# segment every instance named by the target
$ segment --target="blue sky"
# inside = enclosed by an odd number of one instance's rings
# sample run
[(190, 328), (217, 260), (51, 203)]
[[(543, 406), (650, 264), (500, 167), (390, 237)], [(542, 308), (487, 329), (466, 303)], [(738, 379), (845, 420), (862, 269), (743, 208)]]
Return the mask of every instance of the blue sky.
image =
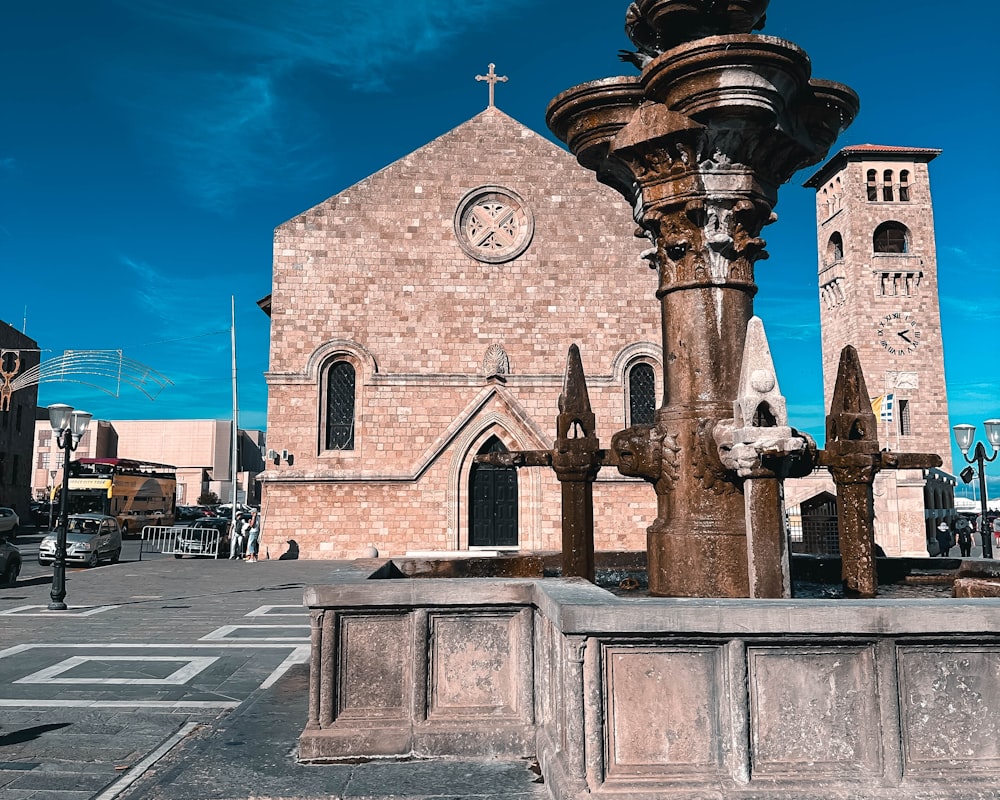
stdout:
[[(544, 113), (549, 99), (576, 83), (633, 71), (615, 56), (629, 44), (622, 31), (627, 0), (385, 0), (378, 4), (356, 0), (55, 0), (6, 4), (0, 44), (0, 271), (0, 318), (38, 340), (48, 359), (68, 349), (118, 349), (173, 381), (152, 401), (129, 387), (117, 398), (70, 383), (42, 384), (39, 403), (67, 402), (104, 418), (228, 417), (230, 413), (230, 297), (235, 296), (242, 426), (265, 425), (268, 321), (254, 303), (270, 291), (271, 238), (274, 227), (467, 120), (486, 105), (486, 87), (474, 79), (492, 60), (510, 81), (497, 87), (498, 107), (545, 136)], [(814, 76), (848, 83), (862, 96), (861, 115), (836, 146), (868, 142), (944, 149), (932, 168), (950, 414), (954, 423), (1000, 417), (1000, 376), (993, 337), (998, 331), (997, 250), (983, 234), (993, 224), (978, 218), (995, 204), (981, 190), (1000, 185), (995, 147), (1000, 122), (993, 35), (1000, 17), (996, 3), (976, 2), (975, 14), (953, 12), (931, 0), (840, 0), (836, 3), (772, 0), (766, 33), (795, 41), (812, 56)], [(813, 191), (801, 188), (805, 170), (780, 194), (778, 222), (764, 231), (772, 258), (758, 264), (757, 313), (764, 318), (793, 424), (823, 437)]]

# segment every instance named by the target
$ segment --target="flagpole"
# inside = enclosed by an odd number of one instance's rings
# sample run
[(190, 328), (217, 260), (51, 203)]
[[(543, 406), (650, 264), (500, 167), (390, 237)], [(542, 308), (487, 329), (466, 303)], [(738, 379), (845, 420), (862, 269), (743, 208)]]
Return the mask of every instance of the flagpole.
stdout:
[(237, 383), (237, 367), (235, 321), (235, 296), (231, 296), (231, 345), (232, 367), (232, 412), (231, 455), (232, 507), (231, 513), (232, 535), (236, 535), (237, 507), (237, 480), (238, 458), (238, 406)]

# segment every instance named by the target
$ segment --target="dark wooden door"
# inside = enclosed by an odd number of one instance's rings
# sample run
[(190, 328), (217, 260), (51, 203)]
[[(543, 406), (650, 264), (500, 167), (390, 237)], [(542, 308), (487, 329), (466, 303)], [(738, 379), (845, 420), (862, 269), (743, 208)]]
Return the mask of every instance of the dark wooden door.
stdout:
[[(469, 497), (470, 501), (470, 546), (518, 546), (518, 501), (516, 469), (485, 464), (473, 464), (470, 475)], [(480, 449), (479, 454), (508, 451), (499, 439), (493, 437)]]

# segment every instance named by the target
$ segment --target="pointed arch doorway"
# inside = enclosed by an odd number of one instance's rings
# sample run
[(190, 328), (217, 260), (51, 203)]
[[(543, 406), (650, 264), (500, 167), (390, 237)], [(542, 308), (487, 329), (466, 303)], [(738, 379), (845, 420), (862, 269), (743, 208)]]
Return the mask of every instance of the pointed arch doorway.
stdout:
[[(469, 478), (469, 547), (516, 547), (518, 543), (518, 497), (517, 474), (515, 468), (473, 463)], [(477, 454), (504, 453), (509, 451), (496, 436), (492, 436), (479, 450)]]

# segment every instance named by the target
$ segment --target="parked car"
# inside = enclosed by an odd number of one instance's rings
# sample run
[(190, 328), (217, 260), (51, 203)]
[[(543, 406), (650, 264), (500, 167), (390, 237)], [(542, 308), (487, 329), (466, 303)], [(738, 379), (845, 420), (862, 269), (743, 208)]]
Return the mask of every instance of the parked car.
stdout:
[(19, 520), (18, 516), (12, 508), (0, 507), (0, 535), (10, 535), (11, 538), (15, 538), (17, 534), (19, 524)]
[(13, 586), (16, 582), (22, 563), (20, 552), (7, 538), (0, 537), (0, 586)]
[[(217, 558), (227, 558), (229, 554), (230, 542), (230, 520), (219, 517), (205, 517), (191, 522), (177, 523), (172, 527), (177, 531), (175, 542), (175, 558), (180, 558), (185, 555), (198, 556), (213, 556)], [(218, 546), (215, 547), (214, 537), (210, 531), (218, 531)]]
[(38, 501), (32, 501), (30, 508), (32, 520), (36, 527), (44, 527), (48, 525), (52, 508), (50, 502)]
[[(66, 538), (67, 546), (66, 557), (67, 563), (78, 562), (91, 567), (96, 566), (103, 558), (117, 564), (120, 557), (122, 546), (122, 533), (118, 523), (114, 517), (93, 513), (69, 515)], [(44, 565), (51, 564), (55, 557), (57, 533), (53, 532), (45, 536), (39, 544), (38, 563)]]

